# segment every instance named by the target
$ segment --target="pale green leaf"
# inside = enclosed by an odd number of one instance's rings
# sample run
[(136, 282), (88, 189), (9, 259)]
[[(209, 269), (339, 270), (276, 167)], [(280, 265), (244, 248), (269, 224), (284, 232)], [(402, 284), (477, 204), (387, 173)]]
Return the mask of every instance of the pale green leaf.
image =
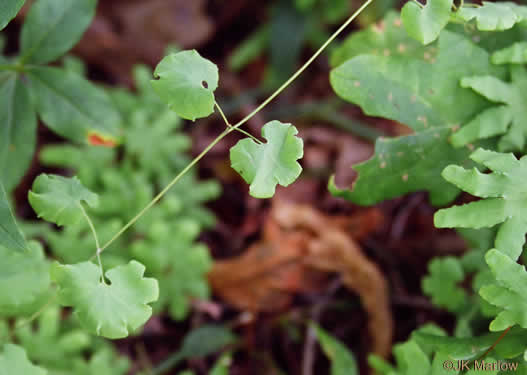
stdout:
[[(131, 248), (132, 254), (147, 267), (150, 272), (157, 277), (162, 293), (155, 307), (162, 308), (168, 307), (171, 316), (177, 320), (185, 319), (190, 308), (191, 299), (209, 299), (210, 291), (206, 276), (212, 265), (212, 260), (208, 250), (205, 246), (191, 243), (199, 233), (198, 225), (192, 232), (196, 234), (187, 239), (184, 233), (185, 223), (180, 221), (177, 229), (173, 228), (169, 235), (154, 241), (149, 240), (134, 243)], [(178, 238), (177, 242), (171, 241), (171, 238)]]
[(2, 30), (17, 14), (26, 1), (24, 0), (4, 0), (0, 6), (0, 30)]
[(14, 217), (9, 204), (8, 198), (0, 180), (0, 245), (14, 251), (19, 251), (27, 249), (27, 244), (24, 237), (17, 224)]
[[(463, 78), (460, 86), (472, 89), (489, 100), (503, 105), (496, 107), (491, 107), (463, 127), (461, 131), (452, 137), (453, 143), (457, 145), (462, 145), (480, 138), (502, 134), (498, 146), (499, 151), (520, 151), (524, 149), (527, 136), (527, 125), (524, 120), (527, 116), (527, 108), (525, 104), (525, 95), (527, 88), (527, 71), (522, 65), (512, 65), (511, 70), (511, 82), (505, 82), (493, 76), (475, 76)], [(493, 128), (491, 122), (495, 122)]]
[(268, 198), (274, 195), (277, 184), (287, 186), (295, 181), (303, 170), (297, 160), (303, 157), (303, 140), (295, 135), (299, 132), (292, 124), (285, 124), (278, 121), (271, 121), (263, 126), (262, 135), (268, 142), (260, 144), (251, 139), (247, 138), (240, 141), (230, 150), (231, 167), (238, 172), (250, 186), (250, 194), (257, 198)]
[(10, 344), (5, 344), (3, 350), (3, 354), (0, 354), (0, 375), (46, 375), (47, 371), (34, 365), (30, 362), (24, 349), (18, 345)]
[(503, 49), (494, 52), (491, 58), (493, 64), (522, 64), (527, 63), (527, 42), (522, 41), (520, 42), (516, 42), (509, 46)]
[(331, 364), (331, 375), (359, 375), (357, 363), (353, 354), (345, 345), (335, 338), (330, 335), (320, 327), (316, 325), (313, 325), (317, 337), (324, 352), (330, 360)]
[(109, 280), (109, 284), (102, 280), (101, 269), (91, 262), (85, 262), (72, 265), (62, 265), (55, 263), (52, 267), (52, 278), (59, 286), (59, 304), (72, 307), (81, 324), (92, 333), (112, 339), (127, 337), (130, 332), (134, 332), (148, 320), (152, 313), (152, 309), (148, 304), (157, 300), (159, 291), (157, 280), (143, 277), (145, 269), (143, 265), (135, 261), (131, 261), (126, 265), (116, 267), (106, 272), (105, 277)]
[(198, 118), (206, 117), (213, 113), (215, 100), (214, 96), (214, 92), (218, 85), (219, 76), (217, 66), (208, 60), (200, 56), (198, 52), (194, 50), (190, 50), (171, 54), (165, 57), (158, 65), (155, 70), (154, 76), (159, 79), (151, 81), (154, 89), (163, 100), (168, 103), (170, 108), (183, 118), (191, 120)]
[(490, 324), (490, 331), (502, 331), (517, 324), (524, 328), (527, 328), (527, 272), (524, 266), (518, 264), (508, 256), (499, 250), (495, 249), (490, 249), (486, 255), (485, 258), (497, 282), (493, 284), (483, 286), (479, 292), (482, 297), (490, 303), (503, 309)]
[(455, 187), (449, 187), (439, 177), (439, 172), (450, 163), (445, 161), (449, 159), (456, 164), (471, 164), (467, 159), (470, 152), (469, 148), (455, 150), (447, 141), (453, 131), (488, 106), (488, 101), (458, 85), (461, 78), (476, 71), (484, 74), (493, 71), (499, 77), (503, 72), (490, 64), (488, 53), (464, 37), (445, 30), (439, 38), (439, 50), (436, 56), (424, 55), (421, 59), (404, 57), (396, 54), (388, 56), (360, 55), (333, 69), (330, 76), (332, 87), (340, 97), (360, 106), (366, 114), (395, 120), (412, 128), (417, 134), (387, 140), (382, 138), (377, 140), (375, 156), (371, 159), (354, 167), (360, 173), (351, 191), (339, 191), (333, 186), (332, 191), (358, 204), (372, 204), (410, 192), (428, 190), (433, 204), (446, 204), (454, 198), (458, 191)]
[(48, 63), (60, 57), (73, 47), (80, 39), (84, 32), (91, 22), (95, 14), (97, 0), (64, 0), (60, 1), (52, 0), (37, 0), (32, 6), (25, 20), (21, 33), (21, 53), (23, 61), (39, 64)]
[(397, 365), (401, 373), (405, 375), (420, 375), (429, 373), (431, 370), (431, 364), (429, 359), (416, 342), (412, 341), (401, 344), (395, 344), (393, 351)]
[(409, 35), (423, 44), (428, 44), (437, 39), (441, 31), (449, 22), (453, 0), (427, 0), (426, 6), (422, 7), (413, 1), (408, 1), (403, 7), (401, 11), (401, 17), (405, 28)]
[(493, 346), (496, 353), (503, 358), (512, 358), (521, 353), (521, 347), (518, 343), (524, 343), (526, 338), (526, 330), (518, 327), (513, 327), (508, 334), (499, 340), (501, 333), (491, 333), (479, 336), (461, 338), (457, 337), (440, 336), (426, 332), (416, 332), (412, 333), (412, 337), (420, 346), (427, 345), (434, 351), (447, 353), (452, 361), (462, 360), (471, 360), (479, 358)]
[(422, 281), (422, 288), (424, 293), (431, 297), (433, 303), (441, 307), (444, 307), (453, 312), (457, 312), (462, 308), (467, 297), (466, 293), (458, 284), (464, 280), (464, 273), (459, 259), (452, 257), (445, 257), (443, 258), (434, 258), (428, 265), (429, 274)]
[(31, 82), (30, 89), (34, 97), (37, 110), (44, 123), (54, 131), (60, 135), (74, 141), (86, 143), (93, 143), (92, 136), (115, 144), (118, 140), (121, 118), (107, 94), (84, 78), (72, 72), (51, 67), (33, 67), (27, 70)]
[(46, 293), (50, 285), (49, 266), (45, 260), (43, 250), (39, 243), (35, 242), (30, 242), (28, 246), (29, 252), (25, 253), (14, 252), (4, 247), (0, 246), (0, 257), (2, 261), (0, 265), (0, 315), (5, 316), (14, 316), (18, 314), (24, 313), (27, 307), (34, 304), (42, 295)]
[(494, 246), (514, 260), (518, 259), (523, 249), (527, 227), (527, 218), (525, 214), (527, 207), (527, 191), (525, 183), (525, 176), (527, 172), (527, 157), (518, 160), (511, 154), (505, 154), (479, 149), (469, 156), (475, 161), (494, 171), (489, 174), (484, 174), (475, 169), (469, 170), (453, 165), (446, 167), (442, 174), (444, 178), (466, 192), (485, 199), (460, 206), (440, 210), (435, 214), (434, 221), (437, 228), (453, 227), (472, 228), (491, 227), (497, 224), (501, 224), (498, 230)]
[(229, 369), (232, 363), (232, 355), (229, 353), (225, 353), (217, 360), (214, 366), (211, 370), (209, 374), (210, 375), (229, 375)]
[(511, 2), (501, 2), (495, 3), (483, 1), (483, 6), (479, 7), (461, 7), (456, 13), (456, 17), (468, 22), (474, 18), (478, 29), (484, 31), (502, 31), (512, 28), (516, 23), (520, 22), (524, 19), (526, 7), (520, 6)]
[(31, 205), (39, 217), (56, 224), (60, 226), (67, 224), (73, 224), (77, 222), (82, 218), (83, 214), (82, 202), (86, 202), (89, 206), (93, 207), (98, 204), (98, 196), (83, 186), (76, 177), (68, 178), (56, 175), (41, 174), (34, 182), (32, 189), (28, 194), (28, 198)]
[(14, 74), (10, 74), (4, 78), (0, 77), (0, 98), (2, 98), (0, 105), (0, 124), (4, 124), (0, 127), (0, 178), (3, 182), (6, 190), (10, 191), (16, 187), (26, 172), (32, 160), (36, 145), (36, 132), (37, 126), (36, 115), (31, 102), (28, 90), (20, 78)]

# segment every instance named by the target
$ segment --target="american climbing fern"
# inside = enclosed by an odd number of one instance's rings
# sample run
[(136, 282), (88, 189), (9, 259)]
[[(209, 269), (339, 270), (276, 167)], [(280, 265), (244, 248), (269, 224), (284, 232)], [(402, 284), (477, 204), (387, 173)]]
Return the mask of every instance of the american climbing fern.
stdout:
[[(237, 130), (247, 136), (231, 149), (231, 165), (249, 185), (249, 193), (256, 198), (272, 197), (277, 185), (288, 186), (300, 176), (303, 144), (295, 125), (272, 121), (262, 127), (263, 140), (240, 128), (289, 86), (371, 1), (366, 1), (298, 71), (250, 114), (231, 125), (214, 97), (221, 80), (218, 67), (195, 51), (171, 53), (160, 62), (153, 74), (141, 67), (136, 70), (138, 94), (103, 89), (89, 82), (75, 69), (47, 66), (63, 56), (81, 37), (95, 15), (97, 0), (36, 0), (30, 9), (21, 30), (19, 56), (0, 57), (0, 168), (0, 251), (5, 272), (1, 275), (0, 315), (4, 318), (29, 317), (29, 321), (1, 322), (0, 374), (84, 374), (125, 373), (129, 366), (106, 346), (93, 345), (91, 334), (120, 339), (138, 331), (155, 310), (167, 309), (176, 320), (186, 317), (191, 299), (209, 297), (205, 276), (212, 263), (207, 249), (196, 242), (201, 229), (212, 226), (214, 218), (202, 205), (220, 194), (216, 182), (199, 182), (191, 169), (223, 138)], [(355, 167), (360, 175), (351, 190), (338, 189), (332, 181), (329, 188), (334, 194), (365, 205), (419, 190), (429, 191), (432, 204), (448, 205), (462, 190), (482, 200), (440, 210), (435, 215), (436, 227), (467, 228), (494, 228), (490, 238), (461, 259), (451, 257), (432, 261), (422, 287), (434, 303), (455, 313), (459, 321), (452, 337), (436, 327), (425, 326), (394, 348), (395, 366), (373, 356), (369, 365), (384, 374), (437, 374), (447, 359), (503, 358), (525, 372), (527, 325), (527, 270), (517, 262), (523, 251), (527, 228), (525, 187), (525, 70), (526, 54), (523, 39), (527, 7), (511, 3), (456, 4), (449, 0), (429, 0), (425, 5), (412, 1), (404, 6), (401, 14), (389, 13), (383, 23), (352, 35), (332, 55), (331, 85), (340, 98), (360, 106), (366, 114), (387, 118), (408, 125), (415, 133), (391, 139), (378, 139), (372, 159)], [(78, 178), (42, 174), (34, 182), (28, 200), (39, 217), (65, 228), (60, 232), (35, 227), (33, 233), (43, 237), (55, 259), (51, 264), (38, 243), (26, 240), (10, 208), (8, 195), (23, 177), (35, 150), (37, 115), (53, 132), (78, 144), (53, 146), (42, 151), (42, 162), (69, 168)], [(184, 156), (191, 143), (179, 130), (181, 118), (193, 120), (206, 117), (217, 111), (225, 123), (225, 130), (192, 160)], [(333, 362), (332, 373), (355, 370), (354, 358), (342, 344), (316, 327), (321, 346)], [(24, 0), (11, 0), (0, 6), (0, 30), (17, 15)], [(71, 308), (75, 319), (67, 318), (68, 329), (57, 328), (62, 322), (60, 306)], [(213, 374), (227, 373), (228, 355), (213, 370)], [(472, 293), (461, 287), (468, 274), (473, 274)], [(123, 155), (111, 148), (93, 148), (86, 145), (115, 146), (121, 142)], [(61, 359), (40, 349), (54, 345)], [(490, 333), (477, 328), (477, 320), (489, 323)], [(478, 39), (469, 33), (493, 31)], [(309, 2), (296, 1), (298, 9), (310, 6)], [(499, 37), (500, 33), (512, 32), (515, 38)], [(517, 156), (495, 151), (516, 151)], [(197, 346), (204, 349), (201, 335)], [(164, 197), (155, 210), (149, 210)]]

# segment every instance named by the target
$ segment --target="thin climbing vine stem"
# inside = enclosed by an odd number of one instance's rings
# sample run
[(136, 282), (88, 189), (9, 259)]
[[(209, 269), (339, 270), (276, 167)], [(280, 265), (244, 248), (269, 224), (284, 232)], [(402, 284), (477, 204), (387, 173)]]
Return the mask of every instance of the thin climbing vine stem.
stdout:
[(339, 29), (332, 34), (329, 38), (313, 55), (304, 65), (300, 68), (281, 86), (254, 110), (239, 122), (232, 127), (237, 128), (243, 125), (270, 103), (304, 72), (328, 46), (330, 44), (347, 28), (351, 23), (373, 0), (368, 0), (359, 8), (343, 23)]
[[(173, 179), (156, 197), (125, 225), (107, 242), (100, 248), (100, 253), (105, 250), (109, 246), (138, 220), (170, 190), (191, 168), (195, 165), (218, 143), (227, 135), (234, 129), (230, 128), (227, 128), (213, 141), (196, 157), (177, 175)], [(94, 255), (92, 259), (96, 256)]]
[[(229, 126), (215, 139), (197, 156), (159, 193), (135, 216), (126, 224), (107, 242), (103, 245), (91, 259), (99, 255), (106, 249), (137, 221), (165, 195), (181, 178), (205, 156), (209, 151), (225, 137), (233, 131), (237, 130), (248, 121), (269, 104), (304, 72), (322, 53), (352, 22), (373, 0), (367, 0), (364, 4), (355, 11), (302, 66), (285, 82), (272, 94), (254, 110), (236, 124)], [(215, 103), (226, 124), (230, 124), (218, 105)]]
[(78, 205), (90, 228), (92, 232), (95, 241), (96, 247), (96, 256), (97, 256), (100, 269), (101, 273), (101, 278), (103, 282), (105, 282), (104, 275), (104, 269), (102, 263), (102, 261), (100, 255), (101, 249), (99, 239), (95, 228), (91, 219), (85, 210), (83, 206), (79, 203)]
[[(232, 128), (231, 124), (228, 120), (219, 104), (215, 101), (215, 105), (219, 112), (225, 124), (228, 128)], [(256, 142), (260, 144), (262, 144), (262, 143), (259, 139), (248, 132), (242, 129), (238, 128), (234, 129), (236, 130), (247, 136), (251, 138)]]

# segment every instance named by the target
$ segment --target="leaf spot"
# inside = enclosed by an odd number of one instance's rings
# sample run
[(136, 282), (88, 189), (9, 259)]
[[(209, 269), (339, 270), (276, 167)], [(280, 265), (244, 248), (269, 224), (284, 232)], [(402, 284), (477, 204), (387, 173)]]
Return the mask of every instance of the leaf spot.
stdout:
[(398, 18), (394, 20), (393, 25), (397, 27), (400, 27), (402, 24), (402, 22), (400, 18)]
[(380, 165), (381, 170), (382, 169), (385, 168), (387, 164), (386, 163), (384, 160)]
[(401, 43), (397, 46), (399, 47), (397, 48), (400, 53), (404, 53), (405, 52), (407, 48), (405, 44)]
[(372, 26), (374, 32), (378, 33), (382, 33), (384, 31), (385, 27), (384, 21), (380, 21)]
[(388, 101), (392, 102), (393, 100), (393, 94), (390, 92), (388, 95)]
[(385, 49), (383, 52), (383, 55), (386, 57), (390, 56), (391, 53), (389, 49)]
[(361, 85), (360, 81), (355, 81), (354, 84), (355, 87), (359, 87)]
[(207, 88), (209, 87), (207, 82), (205, 81), (206, 80), (202, 81), (202, 85), (205, 89), (209, 89)]
[(409, 178), (408, 174), (404, 174), (402, 177), (402, 180), (406, 182), (407, 180), (408, 182), (408, 176)]

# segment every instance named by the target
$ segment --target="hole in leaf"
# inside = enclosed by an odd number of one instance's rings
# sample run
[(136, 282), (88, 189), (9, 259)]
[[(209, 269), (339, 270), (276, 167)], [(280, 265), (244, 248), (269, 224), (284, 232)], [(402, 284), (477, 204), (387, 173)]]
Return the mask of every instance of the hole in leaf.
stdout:
[(206, 81), (202, 81), (202, 86), (206, 89), (208, 89), (208, 83)]

